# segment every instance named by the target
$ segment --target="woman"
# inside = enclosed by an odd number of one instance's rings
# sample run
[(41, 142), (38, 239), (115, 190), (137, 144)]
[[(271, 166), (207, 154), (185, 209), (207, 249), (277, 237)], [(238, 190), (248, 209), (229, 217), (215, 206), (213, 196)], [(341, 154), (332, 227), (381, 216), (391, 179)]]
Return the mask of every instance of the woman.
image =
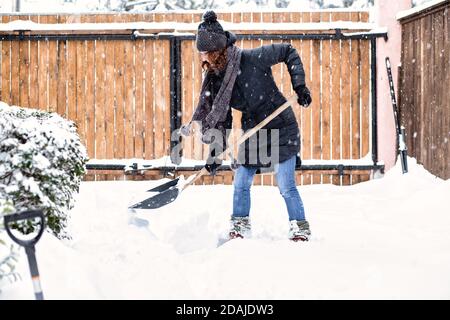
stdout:
[[(268, 45), (253, 49), (243, 50), (235, 46), (236, 36), (230, 32), (224, 31), (213, 11), (207, 11), (203, 16), (203, 22), (199, 24), (196, 40), (196, 45), (200, 55), (205, 75), (202, 85), (199, 102), (190, 123), (182, 127), (181, 132), (185, 135), (191, 134), (191, 122), (197, 121), (201, 122), (202, 141), (210, 145), (210, 156), (205, 167), (213, 176), (221, 161), (214, 158), (218, 149), (223, 150), (227, 139), (226, 131), (232, 127), (232, 119), (230, 106), (242, 112), (242, 129), (246, 131), (254, 127), (284, 103), (286, 99), (277, 88), (271, 72), (271, 65), (283, 62), (287, 65), (294, 90), (297, 94), (299, 104), (306, 107), (312, 102), (310, 94), (305, 84), (305, 76), (301, 60), (295, 48), (285, 43)], [(295, 183), (295, 168), (300, 148), (300, 135), (298, 125), (293, 110), (288, 108), (264, 127), (267, 131), (265, 136), (260, 131), (256, 136), (256, 144), (248, 141), (240, 146), (238, 167), (235, 172), (234, 183), (233, 210), (229, 235), (230, 239), (250, 237), (251, 225), (249, 217), (250, 207), (250, 189), (256, 171), (268, 166), (275, 171), (279, 189), (286, 203), (290, 224), (289, 239), (296, 241), (307, 241), (311, 235), (308, 223), (305, 218), (304, 207)], [(263, 163), (262, 151), (269, 156), (270, 163)], [(222, 139), (218, 138), (217, 132), (221, 133)]]

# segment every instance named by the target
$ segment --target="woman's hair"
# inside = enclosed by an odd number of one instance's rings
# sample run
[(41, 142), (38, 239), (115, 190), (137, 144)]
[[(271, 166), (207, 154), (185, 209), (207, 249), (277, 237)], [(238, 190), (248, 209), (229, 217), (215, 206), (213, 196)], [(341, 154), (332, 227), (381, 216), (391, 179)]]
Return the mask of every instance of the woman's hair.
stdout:
[(202, 69), (208, 72), (211, 72), (222, 71), (226, 68), (227, 62), (227, 51), (225, 47), (224, 49), (215, 51), (212, 51), (207, 53), (208, 57), (208, 60), (212, 62), (210, 63), (207, 61), (203, 61), (202, 64)]

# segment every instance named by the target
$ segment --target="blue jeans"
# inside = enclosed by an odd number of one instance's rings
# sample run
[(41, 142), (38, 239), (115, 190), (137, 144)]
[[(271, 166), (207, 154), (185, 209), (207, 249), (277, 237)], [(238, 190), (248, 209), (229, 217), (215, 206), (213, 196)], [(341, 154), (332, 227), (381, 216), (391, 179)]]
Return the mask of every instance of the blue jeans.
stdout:
[[(281, 163), (275, 165), (275, 171), (280, 193), (283, 197), (285, 201), (289, 217), (289, 220), (305, 220), (305, 216), (303, 203), (296, 186), (295, 177), (296, 156), (293, 157)], [(251, 203), (250, 196), (250, 190), (257, 168), (247, 168), (240, 165), (235, 174), (234, 181), (233, 208), (233, 216), (238, 217), (244, 217), (249, 216)]]

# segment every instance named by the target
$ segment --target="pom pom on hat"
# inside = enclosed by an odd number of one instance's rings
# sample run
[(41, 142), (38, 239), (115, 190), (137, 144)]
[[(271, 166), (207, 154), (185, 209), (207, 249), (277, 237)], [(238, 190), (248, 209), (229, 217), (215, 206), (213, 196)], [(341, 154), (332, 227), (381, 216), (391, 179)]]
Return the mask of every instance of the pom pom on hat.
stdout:
[(217, 16), (215, 12), (211, 10), (210, 11), (206, 11), (203, 15), (203, 21), (209, 23), (217, 22)]

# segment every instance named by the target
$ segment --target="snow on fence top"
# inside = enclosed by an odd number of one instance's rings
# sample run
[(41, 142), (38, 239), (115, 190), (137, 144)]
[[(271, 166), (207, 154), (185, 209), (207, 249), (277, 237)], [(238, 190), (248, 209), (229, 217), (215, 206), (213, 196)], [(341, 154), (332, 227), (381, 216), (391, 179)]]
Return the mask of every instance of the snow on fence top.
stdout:
[[(147, 31), (152, 33), (169, 32), (191, 33), (197, 31), (198, 23), (162, 22), (139, 22), (117, 23), (76, 23), (54, 24), (44, 24), (38, 23), (28, 20), (18, 20), (7, 23), (0, 24), (0, 33), (8, 33), (21, 31), (46, 33), (53, 32), (65, 33), (104, 32), (123, 32), (129, 30), (136, 30)], [(338, 29), (356, 31), (368, 31), (376, 29), (376, 25), (372, 23), (343, 21), (327, 22), (303, 23), (233, 23), (224, 21), (220, 21), (225, 30), (245, 32), (261, 30), (266, 33), (275, 32), (295, 32), (302, 31), (306, 32), (317, 31), (321, 32)]]
[[(323, 8), (319, 9), (309, 8), (295, 9), (291, 10), (288, 8), (266, 8), (236, 7), (232, 6), (225, 9), (213, 9), (217, 14), (226, 13), (251, 13), (255, 12), (262, 13), (279, 13), (296, 12), (303, 13), (301, 12), (322, 13), (340, 13), (342, 12), (351, 13), (355, 12), (370, 13), (374, 8), (364, 9), (366, 8), (351, 7)], [(33, 8), (33, 11), (9, 12), (5, 11), (0, 13), (0, 15), (19, 16), (26, 14), (31, 16), (38, 15), (64, 15), (68, 14), (96, 15), (101, 14), (114, 16), (120, 14), (136, 14), (131, 12), (120, 13), (113, 11), (89, 10), (85, 7), (80, 10), (66, 10), (54, 11), (38, 10), (38, 8)], [(156, 9), (148, 12), (143, 10), (143, 13), (170, 14), (197, 14), (201, 15), (206, 11), (203, 9), (187, 9), (163, 10), (156, 8)]]
[(409, 18), (415, 15), (428, 11), (430, 11), (439, 6), (443, 4), (449, 4), (450, 2), (449, 0), (433, 0), (423, 4), (410, 9), (399, 12), (396, 16), (397, 20), (402, 20), (406, 18)]

